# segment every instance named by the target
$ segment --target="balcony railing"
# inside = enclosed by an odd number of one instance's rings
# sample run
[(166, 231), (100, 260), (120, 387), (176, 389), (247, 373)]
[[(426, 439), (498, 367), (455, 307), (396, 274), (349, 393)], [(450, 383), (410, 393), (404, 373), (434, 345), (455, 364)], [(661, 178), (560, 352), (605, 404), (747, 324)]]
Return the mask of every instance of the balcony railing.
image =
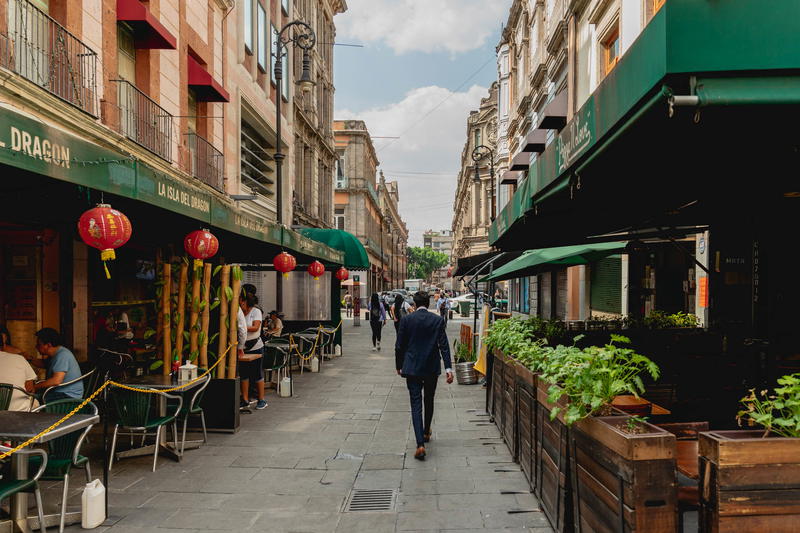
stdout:
[(0, 32), (0, 65), (22, 76), (55, 96), (96, 117), (98, 113), (98, 99), (96, 87), (97, 54), (52, 18), (26, 0), (8, 0), (6, 33)]
[(204, 138), (196, 133), (191, 132), (186, 134), (188, 147), (190, 154), (190, 170), (193, 176), (197, 179), (221, 192), (225, 193), (224, 182), (224, 158), (223, 154)]
[(168, 161), (172, 162), (172, 146), (173, 116), (166, 111), (154, 101), (128, 81), (122, 79), (112, 80), (118, 84), (118, 102), (120, 113), (120, 123), (121, 133), (133, 141)]

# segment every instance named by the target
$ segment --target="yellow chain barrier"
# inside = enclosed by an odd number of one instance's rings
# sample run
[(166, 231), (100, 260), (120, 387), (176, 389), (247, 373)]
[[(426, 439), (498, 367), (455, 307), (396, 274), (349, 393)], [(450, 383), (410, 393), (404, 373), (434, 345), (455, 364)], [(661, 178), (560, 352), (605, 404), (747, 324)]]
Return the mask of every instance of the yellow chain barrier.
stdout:
[[(145, 389), (131, 386), (108, 380), (71, 411), (46, 429), (6, 452), (0, 453), (0, 460), (4, 459), (34, 443), (43, 435), (55, 429), (77, 413), (103, 391), (108, 385), (136, 392), (155, 394), (168, 393), (184, 389), (203, 379), (225, 360), (232, 346), (231, 344), (214, 364), (196, 378), (181, 385), (168, 389)], [(308, 357), (298, 351), (293, 335), (289, 336), (290, 342), (298, 356), (304, 361), (310, 360), (315, 354), (322, 332), (329, 334), (335, 333), (343, 325), (341, 320), (334, 330), (326, 330), (320, 325), (311, 351)]]
[(143, 389), (121, 384), (111, 380), (107, 380), (94, 392), (71, 411), (47, 428), (31, 438), (15, 447), (7, 451), (0, 454), (0, 461), (32, 444), (43, 435), (55, 429), (73, 416), (90, 402), (109, 385), (124, 389), (138, 392), (155, 394), (172, 392), (186, 388), (201, 380), (210, 373), (221, 363), (225, 360), (231, 347), (229, 346), (218, 360), (200, 376), (184, 384), (168, 389), (157, 390), (155, 389)]

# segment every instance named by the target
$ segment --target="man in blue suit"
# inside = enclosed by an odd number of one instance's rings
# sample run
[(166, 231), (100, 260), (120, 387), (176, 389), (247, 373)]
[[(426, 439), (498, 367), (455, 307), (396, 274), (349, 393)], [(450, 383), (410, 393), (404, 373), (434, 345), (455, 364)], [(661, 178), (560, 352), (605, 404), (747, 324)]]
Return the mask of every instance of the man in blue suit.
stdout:
[[(397, 373), (406, 379), (410, 397), (413, 424), (417, 443), (415, 458), (423, 461), (425, 457), (424, 443), (430, 441), (436, 387), (438, 378), (441, 373), (441, 364), (440, 359), (444, 361), (448, 384), (454, 380), (451, 365), (451, 356), (443, 318), (427, 310), (430, 296), (424, 291), (419, 291), (413, 295), (416, 311), (407, 315), (401, 319), (398, 330), (395, 351)], [(423, 423), (423, 401), (424, 403), (424, 426)]]

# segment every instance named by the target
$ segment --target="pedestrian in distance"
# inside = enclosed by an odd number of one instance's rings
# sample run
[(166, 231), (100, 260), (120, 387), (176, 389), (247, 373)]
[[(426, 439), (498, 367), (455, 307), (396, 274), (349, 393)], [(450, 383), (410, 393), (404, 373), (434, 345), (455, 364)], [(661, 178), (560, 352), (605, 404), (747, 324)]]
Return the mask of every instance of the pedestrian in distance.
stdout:
[(438, 310), (446, 325), (448, 319), (448, 315), (450, 307), (450, 302), (446, 292), (443, 292), (438, 301)]
[(262, 361), (264, 345), (261, 337), (263, 317), (262, 313), (256, 305), (257, 301), (254, 294), (242, 292), (239, 299), (240, 308), (243, 313), (245, 322), (245, 339), (239, 361), (239, 369), (241, 384), (242, 399), (240, 403), (241, 407), (246, 408), (250, 405), (249, 397), (250, 393), (249, 388), (251, 381), (256, 385), (257, 396), (256, 409), (260, 410), (266, 408), (268, 404), (265, 399), (265, 388)]
[(405, 378), (409, 392), (412, 419), (416, 440), (415, 460), (424, 460), (426, 455), (425, 443), (430, 441), (436, 388), (438, 379), (441, 373), (441, 361), (444, 362), (447, 384), (453, 383), (451, 356), (444, 320), (427, 309), (430, 299), (427, 292), (421, 291), (413, 295), (416, 311), (402, 318), (400, 322), (395, 348), (396, 370), (399, 375)]
[(386, 322), (386, 309), (378, 294), (373, 292), (368, 307), (370, 321), (370, 325), (372, 332), (372, 337), (373, 351), (380, 351), (381, 334), (382, 328)]
[(402, 295), (397, 294), (393, 303), (389, 310), (396, 332), (398, 332), (400, 320), (405, 316), (413, 311), (412, 306), (406, 302)]
[(343, 299), (346, 310), (346, 317), (350, 319), (353, 315), (353, 297), (349, 290), (348, 290), (345, 295)]

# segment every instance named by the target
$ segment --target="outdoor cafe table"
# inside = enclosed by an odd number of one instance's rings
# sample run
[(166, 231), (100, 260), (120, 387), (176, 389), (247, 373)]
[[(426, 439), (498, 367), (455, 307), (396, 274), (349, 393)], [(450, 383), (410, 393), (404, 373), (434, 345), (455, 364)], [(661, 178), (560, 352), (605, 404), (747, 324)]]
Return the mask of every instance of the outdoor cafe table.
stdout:
[[(116, 457), (123, 458), (154, 454), (156, 444), (159, 448), (159, 456), (165, 455), (177, 461), (181, 460), (181, 453), (170, 444), (167, 439), (167, 430), (161, 432), (159, 443), (131, 449), (116, 453)], [(173, 382), (171, 376), (155, 375), (143, 375), (129, 378), (122, 384), (142, 389), (169, 390), (186, 384), (179, 382)], [(168, 394), (180, 395), (202, 385), (203, 381), (199, 380), (179, 390)], [(166, 416), (167, 410), (166, 398), (158, 393), (159, 405), (159, 416)], [(203, 441), (198, 440), (194, 441), (186, 441), (185, 449), (194, 449), (199, 448)], [(186, 395), (184, 401), (190, 401), (190, 395)]]
[[(9, 440), (15, 445), (24, 442), (40, 433), (62, 418), (63, 414), (56, 414), (40, 412), (0, 411), (0, 440)], [(37, 438), (33, 443), (42, 444), (65, 435), (85, 428), (98, 422), (100, 417), (96, 415), (76, 414), (51, 431), (44, 434)], [(30, 532), (27, 515), (27, 494), (18, 492), (11, 500), (10, 507), (13, 531)], [(11, 455), (11, 468), (14, 476), (18, 479), (27, 479), (29, 475), (27, 455), (16, 453)], [(66, 513), (66, 524), (72, 524), (80, 522), (81, 512)], [(46, 525), (56, 525), (60, 519), (60, 514), (45, 515)], [(33, 518), (37, 523), (39, 518)]]

